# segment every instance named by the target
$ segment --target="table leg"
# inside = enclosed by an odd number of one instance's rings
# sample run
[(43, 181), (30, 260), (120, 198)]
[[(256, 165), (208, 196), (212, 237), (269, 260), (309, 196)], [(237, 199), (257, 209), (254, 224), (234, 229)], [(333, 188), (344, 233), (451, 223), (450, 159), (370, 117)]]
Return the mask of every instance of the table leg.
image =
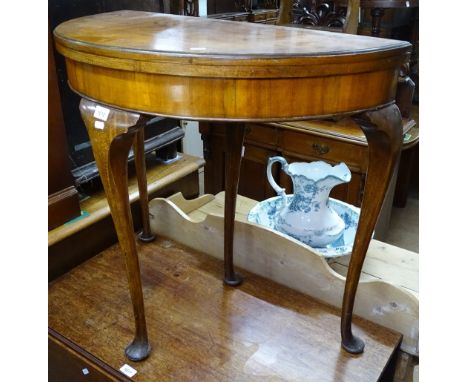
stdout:
[(382, 8), (372, 8), (371, 11), (372, 20), (372, 24), (371, 35), (377, 37), (380, 35), (381, 29), (381, 22), (383, 15), (384, 17), (385, 10)]
[(152, 242), (155, 238), (151, 231), (149, 219), (149, 204), (147, 184), (146, 173), (146, 168), (144, 146), (144, 129), (142, 128), (136, 132), (133, 148), (134, 152), (134, 160), (138, 184), (142, 222), (142, 230), (138, 235), (139, 240), (143, 242)]
[(367, 111), (352, 118), (360, 125), (367, 138), (369, 150), (369, 162), (360, 216), (354, 244), (347, 275), (343, 299), (341, 325), (342, 347), (350, 353), (361, 353), (364, 348), (364, 342), (352, 334), (352, 315), (357, 288), (362, 267), (379, 213), (396, 163), (401, 150), (402, 140), (402, 124), (400, 112), (395, 104), (375, 111)]
[(130, 360), (137, 361), (144, 359), (149, 355), (151, 347), (148, 340), (144, 309), (143, 297), (138, 258), (129, 201), (128, 188), (128, 153), (134, 141), (135, 133), (144, 126), (144, 119), (138, 114), (101, 106), (94, 102), (82, 98), (80, 105), (80, 111), (89, 135), (94, 155), (109, 205), (121, 249), (124, 255), (129, 286), (134, 315), (136, 332), (132, 343), (125, 349), (125, 353)]
[(240, 285), (242, 281), (242, 277), (234, 272), (233, 257), (233, 248), (234, 226), (236, 202), (240, 172), (243, 144), (245, 132), (245, 125), (242, 123), (235, 123), (226, 125), (226, 145), (225, 168), (225, 204), (224, 227), (224, 264), (225, 270), (224, 281), (227, 285), (234, 286)]

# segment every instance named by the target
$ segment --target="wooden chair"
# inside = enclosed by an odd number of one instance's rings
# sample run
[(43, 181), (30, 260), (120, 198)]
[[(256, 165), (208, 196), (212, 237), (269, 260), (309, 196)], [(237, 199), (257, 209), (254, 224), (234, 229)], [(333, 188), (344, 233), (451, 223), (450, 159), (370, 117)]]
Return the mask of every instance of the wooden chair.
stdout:
[[(325, 30), (344, 33), (357, 34), (358, 28), (360, 7), (366, 8), (375, 7), (377, 2), (369, 0), (335, 0), (332, 8), (327, 1), (320, 2), (315, 10), (309, 11), (305, 8), (302, 15), (293, 20), (294, 5), (301, 4), (300, 0), (281, 0), (277, 25)], [(398, 171), (398, 177), (395, 195), (394, 205), (398, 207), (404, 207), (406, 203), (411, 175), (415, 160), (415, 151), (417, 147), (419, 138), (418, 127), (412, 128), (416, 123), (412, 118), (411, 111), (415, 85), (410, 76), (410, 67), (408, 63), (401, 67), (396, 97), (396, 101), (406, 125), (404, 130), (410, 137), (408, 141), (404, 141), (402, 157)], [(380, 20), (377, 27), (374, 18), (372, 35), (377, 37), (380, 29)], [(384, 6), (391, 7), (403, 6), (397, 1), (386, 1)], [(344, 17), (337, 9), (347, 8)], [(410, 6), (418, 6), (418, 1), (412, 1)], [(408, 132), (411, 125), (412, 131)]]
[(346, 7), (346, 14), (343, 16), (336, 12), (330, 10), (330, 3), (323, 2), (318, 6), (316, 10), (309, 11), (306, 9), (303, 10), (303, 15), (295, 23), (292, 17), (293, 13), (294, 0), (281, 0), (277, 25), (308, 28), (317, 29), (321, 29), (336, 32), (341, 32), (353, 34), (357, 34), (359, 18), (359, 12), (360, 0), (344, 0), (335, 2), (335, 7)]

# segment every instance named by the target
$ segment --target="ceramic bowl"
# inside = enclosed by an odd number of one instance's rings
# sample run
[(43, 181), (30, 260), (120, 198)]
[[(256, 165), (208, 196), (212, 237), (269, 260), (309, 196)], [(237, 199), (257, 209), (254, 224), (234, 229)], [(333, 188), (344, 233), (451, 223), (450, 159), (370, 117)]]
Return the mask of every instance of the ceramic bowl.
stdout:
[[(327, 258), (345, 256), (351, 254), (359, 218), (360, 209), (344, 202), (329, 197), (330, 205), (343, 220), (345, 223), (345, 228), (342, 235), (336, 240), (325, 247), (319, 248), (312, 247), (317, 252)], [(273, 230), (275, 230), (275, 223), (279, 212), (282, 206), (281, 196), (277, 196), (260, 202), (252, 208), (248, 215), (247, 220), (250, 222), (255, 223)], [(288, 204), (294, 195), (287, 195)]]

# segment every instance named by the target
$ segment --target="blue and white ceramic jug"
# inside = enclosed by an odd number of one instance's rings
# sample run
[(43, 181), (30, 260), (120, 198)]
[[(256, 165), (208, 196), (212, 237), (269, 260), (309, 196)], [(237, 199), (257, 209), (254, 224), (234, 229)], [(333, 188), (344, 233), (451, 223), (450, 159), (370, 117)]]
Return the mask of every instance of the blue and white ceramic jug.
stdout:
[[(329, 193), (334, 186), (351, 181), (351, 172), (344, 163), (334, 166), (322, 161), (307, 163), (298, 162), (290, 164), (281, 156), (269, 158), (267, 170), (268, 181), (283, 201), (281, 209), (277, 214), (275, 229), (293, 237), (313, 247), (324, 247), (338, 239), (345, 229), (345, 223), (329, 205)], [(279, 187), (272, 177), (271, 168), (274, 162), (280, 162), (283, 171), (292, 178), (294, 190), (293, 197), (288, 204), (284, 188)]]

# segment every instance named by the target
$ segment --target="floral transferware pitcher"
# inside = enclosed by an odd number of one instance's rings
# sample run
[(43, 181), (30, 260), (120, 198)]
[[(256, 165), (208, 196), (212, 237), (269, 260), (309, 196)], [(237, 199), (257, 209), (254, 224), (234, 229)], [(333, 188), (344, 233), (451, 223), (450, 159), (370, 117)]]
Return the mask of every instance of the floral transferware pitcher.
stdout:
[[(329, 205), (328, 198), (331, 190), (334, 186), (351, 181), (351, 172), (344, 163), (334, 166), (321, 161), (306, 163), (299, 162), (290, 164), (282, 157), (277, 156), (269, 158), (267, 173), (268, 181), (283, 201), (276, 219), (275, 229), (293, 237), (313, 247), (324, 247), (338, 239), (345, 229), (345, 223)], [(274, 162), (280, 162), (283, 171), (292, 178), (294, 190), (293, 198), (288, 205), (285, 189), (278, 186), (272, 177), (271, 168)]]

